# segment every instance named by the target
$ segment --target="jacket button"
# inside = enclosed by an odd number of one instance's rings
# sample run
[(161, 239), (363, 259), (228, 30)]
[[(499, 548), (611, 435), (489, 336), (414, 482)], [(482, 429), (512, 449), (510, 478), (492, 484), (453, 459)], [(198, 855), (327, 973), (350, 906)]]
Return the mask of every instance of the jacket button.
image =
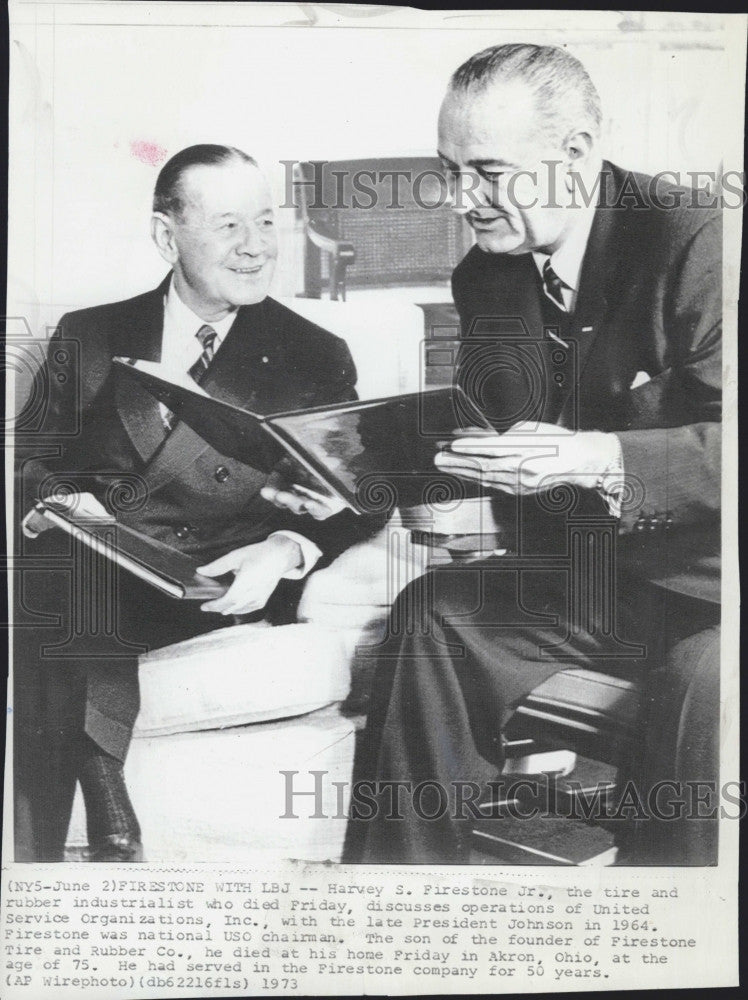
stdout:
[(189, 536), (190, 532), (190, 527), (187, 525), (181, 525), (174, 528), (174, 532), (177, 538), (181, 539), (185, 539)]
[(220, 466), (215, 469), (214, 477), (217, 482), (222, 483), (226, 481), (230, 477), (230, 472), (228, 468), (224, 466)]
[(659, 527), (659, 518), (656, 516), (651, 516), (648, 521), (647, 525), (647, 529), (651, 532), (657, 530)]

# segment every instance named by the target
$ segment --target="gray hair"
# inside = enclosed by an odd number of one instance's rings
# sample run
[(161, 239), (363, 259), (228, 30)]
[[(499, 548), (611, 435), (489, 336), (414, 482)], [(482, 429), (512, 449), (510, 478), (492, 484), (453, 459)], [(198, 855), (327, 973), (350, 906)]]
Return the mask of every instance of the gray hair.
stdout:
[(456, 70), (450, 79), (450, 90), (459, 93), (481, 93), (495, 83), (521, 81), (527, 85), (534, 99), (536, 111), (535, 130), (560, 145), (584, 123), (595, 138), (599, 138), (602, 119), (602, 111), (599, 95), (582, 63), (561, 47), (517, 43), (493, 46), (473, 55)]

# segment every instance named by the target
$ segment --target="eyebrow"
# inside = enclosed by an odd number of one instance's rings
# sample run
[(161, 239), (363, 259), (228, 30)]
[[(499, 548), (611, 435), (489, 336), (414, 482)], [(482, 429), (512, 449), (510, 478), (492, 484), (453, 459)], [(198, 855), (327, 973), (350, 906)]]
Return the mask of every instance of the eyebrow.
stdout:
[(474, 159), (468, 162), (470, 166), (495, 166), (515, 169), (516, 165), (509, 161), (498, 158), (489, 158), (485, 159)]
[[(500, 158), (480, 158), (467, 161), (469, 166), (478, 167), (495, 166), (515, 169), (516, 165)], [(444, 154), (437, 150), (437, 155), (451, 168), (457, 168), (457, 164), (452, 161)]]
[[(214, 220), (220, 220), (228, 218), (232, 218), (237, 216), (241, 213), (234, 211), (228, 211), (230, 212), (218, 213), (210, 218)], [(273, 215), (275, 210), (271, 207), (264, 209), (257, 213), (256, 218), (267, 215)]]

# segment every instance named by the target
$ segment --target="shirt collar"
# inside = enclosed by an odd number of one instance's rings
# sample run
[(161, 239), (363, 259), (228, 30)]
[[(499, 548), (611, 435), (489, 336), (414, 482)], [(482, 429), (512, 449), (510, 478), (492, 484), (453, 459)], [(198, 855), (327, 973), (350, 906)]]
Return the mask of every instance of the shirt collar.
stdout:
[[(165, 321), (173, 329), (178, 330), (186, 337), (195, 335), (206, 322), (185, 304), (178, 294), (172, 277), (164, 299)], [(221, 319), (206, 324), (215, 330), (219, 344), (225, 339), (236, 317), (236, 309)]]
[(566, 286), (574, 292), (578, 291), (582, 265), (594, 217), (596, 206), (593, 201), (591, 204), (568, 210), (578, 213), (573, 226), (566, 235), (562, 244), (551, 255), (533, 250), (532, 255), (539, 272), (542, 276), (544, 264), (549, 259), (555, 273)]

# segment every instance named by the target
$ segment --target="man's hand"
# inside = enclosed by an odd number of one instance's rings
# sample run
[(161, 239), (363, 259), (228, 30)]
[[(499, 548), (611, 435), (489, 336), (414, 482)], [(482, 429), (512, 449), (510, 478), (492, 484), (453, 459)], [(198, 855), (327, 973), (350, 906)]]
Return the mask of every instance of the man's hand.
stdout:
[(459, 438), (451, 442), (449, 448), (436, 456), (435, 463), (440, 469), (513, 495), (528, 495), (564, 483), (593, 489), (599, 486), (604, 475), (619, 462), (619, 443), (615, 434), (592, 431), (577, 432), (549, 424), (522, 423), (516, 425), (503, 434), (484, 434)]
[[(51, 494), (46, 499), (80, 517), (88, 517), (93, 519), (104, 518), (108, 520), (111, 516), (91, 492), (78, 493)], [(22, 522), (22, 530), (26, 537), (33, 538), (54, 526), (52, 522), (37, 511), (32, 509)]]
[(307, 514), (318, 520), (325, 520), (345, 509), (345, 504), (339, 500), (320, 496), (305, 488), (300, 486), (289, 487), (281, 474), (274, 472), (269, 475), (268, 483), (260, 490), (262, 497), (280, 509), (288, 510), (297, 515)]
[(245, 546), (235, 550), (197, 569), (199, 573), (211, 577), (218, 577), (230, 572), (236, 574), (233, 583), (224, 595), (201, 605), (202, 611), (239, 615), (263, 609), (284, 574), (298, 567), (302, 561), (301, 549), (293, 539), (280, 535), (276, 535), (262, 542)]

